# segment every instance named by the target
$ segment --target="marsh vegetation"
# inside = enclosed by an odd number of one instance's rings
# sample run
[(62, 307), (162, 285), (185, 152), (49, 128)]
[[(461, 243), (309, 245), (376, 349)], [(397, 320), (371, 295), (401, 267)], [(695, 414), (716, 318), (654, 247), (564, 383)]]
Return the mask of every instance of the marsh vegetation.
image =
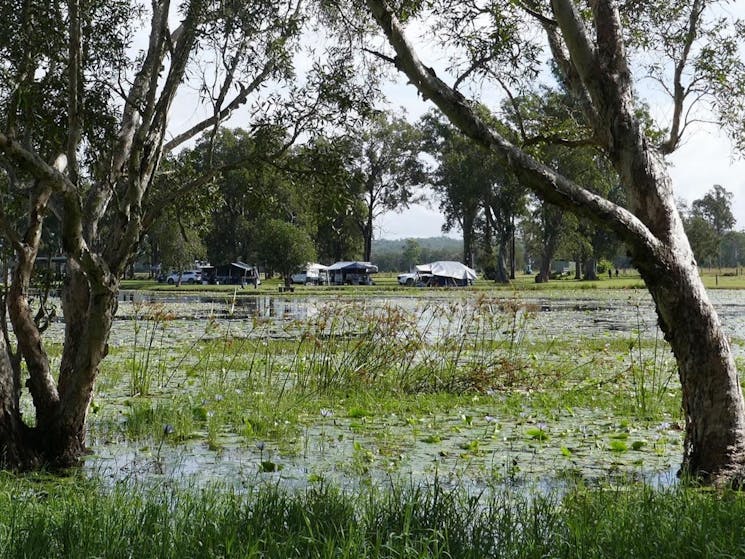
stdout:
[[(642, 556), (653, 544), (661, 556), (680, 557), (684, 550), (741, 549), (737, 528), (741, 497), (701, 493), (678, 485), (675, 475), (682, 451), (680, 397), (674, 362), (659, 334), (647, 294), (636, 290), (605, 290), (468, 293), (441, 291), (402, 296), (384, 292), (362, 297), (350, 290), (345, 296), (237, 297), (229, 295), (168, 297), (123, 295), (89, 419), (91, 451), (83, 470), (66, 479), (4, 477), (2, 539), (19, 543), (3, 556), (126, 556), (193, 557), (210, 555), (250, 557), (542, 557)], [(729, 325), (745, 320), (735, 292), (719, 291), (714, 295)]]
[(658, 334), (646, 295), (635, 292), (569, 293), (559, 297), (548, 292), (527, 298), (489, 294), (412, 297), (311, 298), (264, 301), (237, 315), (235, 302), (123, 302), (112, 333), (110, 357), (104, 366), (91, 412), (89, 438), (94, 453), (86, 459), (88, 470), (116, 479), (158, 476), (217, 479), (227, 476), (240, 483), (266, 475), (298, 487), (323, 479), (350, 485), (401, 476), (426, 481), (434, 476), (483, 488), (495, 483), (552, 484), (568, 478), (595, 481), (617, 476), (670, 483), (681, 455), (680, 397), (673, 358)]

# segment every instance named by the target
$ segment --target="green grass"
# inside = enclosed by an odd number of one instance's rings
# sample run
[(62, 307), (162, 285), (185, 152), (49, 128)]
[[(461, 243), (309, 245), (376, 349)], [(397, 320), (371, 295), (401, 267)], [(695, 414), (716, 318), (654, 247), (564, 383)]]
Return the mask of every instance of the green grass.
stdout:
[[(395, 292), (399, 295), (415, 296), (419, 293), (439, 293), (468, 291), (473, 292), (492, 291), (490, 290), (528, 292), (537, 290), (561, 291), (569, 289), (590, 290), (612, 290), (645, 289), (644, 283), (635, 271), (629, 270), (616, 277), (609, 278), (602, 274), (597, 281), (577, 281), (571, 277), (553, 280), (547, 283), (535, 284), (534, 275), (519, 274), (510, 284), (502, 286), (481, 278), (472, 287), (455, 289), (449, 288), (423, 289), (400, 286), (397, 282), (396, 273), (381, 273), (374, 276), (375, 286), (295, 286), (295, 292), (284, 295), (290, 297), (311, 295), (328, 296), (356, 296)], [(220, 293), (233, 293), (237, 287), (233, 285), (183, 285), (178, 287), (157, 282), (153, 280), (136, 279), (122, 281), (122, 289), (193, 293), (197, 292)], [(700, 269), (705, 286), (711, 289), (745, 289), (745, 269)], [(258, 294), (277, 293), (282, 281), (279, 277), (265, 280), (257, 290), (250, 288), (242, 289), (238, 286), (238, 295), (247, 296)]]
[(0, 481), (0, 558), (121, 558), (142, 557), (187, 559), (204, 557), (285, 559), (298, 558), (543, 558), (658, 558), (740, 557), (745, 551), (745, 497), (737, 493), (715, 493), (680, 487), (658, 490), (639, 485), (591, 489), (578, 487), (563, 495), (501, 490), (469, 494), (462, 488), (450, 488), (437, 480), (427, 485), (395, 485), (384, 488), (363, 487), (347, 494), (321, 481), (302, 491), (289, 491), (270, 485), (237, 491), (216, 486), (201, 489), (173, 487), (167, 484), (145, 490), (119, 485), (108, 489), (88, 480), (23, 478), (3, 475)]

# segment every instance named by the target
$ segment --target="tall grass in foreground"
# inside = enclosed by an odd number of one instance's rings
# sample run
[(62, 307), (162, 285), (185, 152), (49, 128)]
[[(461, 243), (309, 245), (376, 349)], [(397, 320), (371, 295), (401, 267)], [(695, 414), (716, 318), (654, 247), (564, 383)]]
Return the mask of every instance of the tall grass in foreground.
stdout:
[(177, 489), (167, 486), (147, 490), (122, 487), (103, 489), (94, 482), (41, 483), (4, 476), (0, 481), (0, 557), (98, 557), (102, 558), (147, 557), (187, 559), (192, 557), (333, 558), (480, 558), (585, 557), (632, 558), (739, 557), (745, 552), (745, 497), (732, 493), (710, 493), (680, 488), (658, 491), (638, 485), (616, 490), (577, 489), (563, 498), (508, 492), (470, 496), (463, 490), (447, 490), (441, 485), (366, 490), (362, 495), (349, 495), (322, 484), (300, 492), (289, 492), (271, 486), (240, 493), (217, 489)]

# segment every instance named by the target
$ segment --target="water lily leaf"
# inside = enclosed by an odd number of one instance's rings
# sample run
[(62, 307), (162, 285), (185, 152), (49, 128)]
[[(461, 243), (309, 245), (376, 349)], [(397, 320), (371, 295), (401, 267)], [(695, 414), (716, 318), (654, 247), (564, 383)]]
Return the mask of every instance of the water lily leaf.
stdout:
[(536, 427), (532, 427), (526, 430), (526, 434), (530, 439), (540, 441), (548, 441), (549, 437), (548, 433), (544, 430), (540, 428)]

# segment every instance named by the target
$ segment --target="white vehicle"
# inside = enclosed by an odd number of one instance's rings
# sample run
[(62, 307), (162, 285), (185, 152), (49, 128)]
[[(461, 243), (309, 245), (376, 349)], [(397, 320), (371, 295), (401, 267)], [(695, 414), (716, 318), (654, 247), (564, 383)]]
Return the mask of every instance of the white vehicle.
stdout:
[(328, 284), (328, 268), (323, 265), (315, 263), (307, 263), (307, 264), (304, 270), (291, 275), (291, 283), (295, 284), (316, 285)]
[(182, 284), (196, 284), (201, 283), (201, 270), (188, 270), (190, 271), (174, 272), (167, 276), (166, 282), (171, 285), (175, 284), (179, 282), (179, 277)]
[(306, 284), (308, 280), (307, 273), (305, 272), (300, 272), (291, 275), (291, 283), (296, 284)]
[(418, 273), (401, 273), (403, 274), (398, 274), (397, 278), (400, 285), (412, 286), (416, 284)]

